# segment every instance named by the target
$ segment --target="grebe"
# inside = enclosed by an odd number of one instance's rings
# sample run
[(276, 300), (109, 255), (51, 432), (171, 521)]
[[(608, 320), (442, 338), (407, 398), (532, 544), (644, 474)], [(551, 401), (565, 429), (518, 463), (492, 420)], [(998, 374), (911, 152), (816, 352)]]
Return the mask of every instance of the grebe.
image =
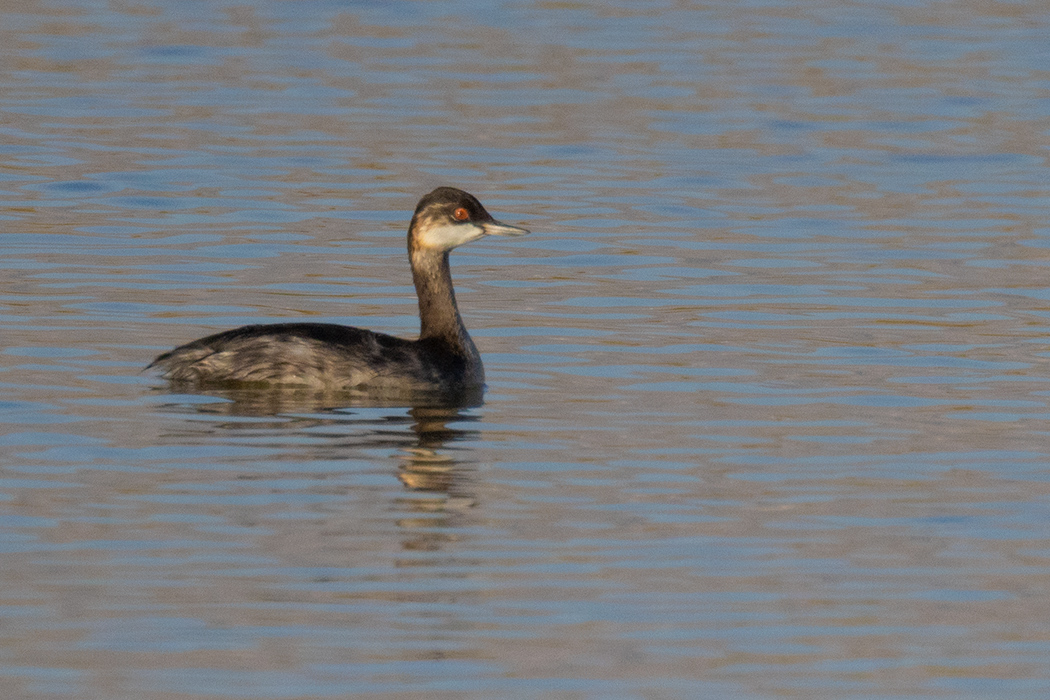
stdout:
[(199, 384), (256, 383), (309, 386), (330, 389), (356, 389), (388, 391), (451, 391), (483, 385), (484, 377), (483, 363), (458, 311), (449, 266), (449, 252), (454, 248), (487, 235), (518, 236), (529, 232), (525, 229), (496, 221), (473, 195), (452, 187), (439, 187), (420, 199), (408, 229), (408, 252), (419, 304), (421, 328), (418, 340), (409, 340), (358, 328), (324, 323), (286, 323), (245, 326), (195, 340), (159, 356), (148, 366), (163, 369), (163, 376), (170, 381)]

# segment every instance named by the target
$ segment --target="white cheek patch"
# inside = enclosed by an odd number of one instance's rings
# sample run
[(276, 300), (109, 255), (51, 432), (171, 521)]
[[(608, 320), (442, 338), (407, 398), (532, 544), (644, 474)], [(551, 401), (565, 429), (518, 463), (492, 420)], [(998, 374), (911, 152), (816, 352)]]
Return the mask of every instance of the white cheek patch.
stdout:
[(425, 228), (417, 238), (422, 247), (441, 250), (448, 250), (477, 239), (485, 235), (484, 229), (474, 224), (461, 224), (457, 225), (446, 224), (438, 226)]

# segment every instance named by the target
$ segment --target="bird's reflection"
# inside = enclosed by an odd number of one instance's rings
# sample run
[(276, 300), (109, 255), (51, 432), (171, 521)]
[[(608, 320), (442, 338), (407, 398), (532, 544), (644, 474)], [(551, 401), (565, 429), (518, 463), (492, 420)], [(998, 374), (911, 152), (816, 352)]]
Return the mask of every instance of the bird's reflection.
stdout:
[[(305, 387), (225, 385), (220, 384), (201, 386), (173, 382), (157, 391), (180, 396), (183, 400), (166, 404), (167, 408), (176, 410), (194, 405), (190, 410), (214, 414), (224, 413), (233, 416), (262, 417), (294, 413), (312, 413), (355, 408), (450, 408), (461, 409), (477, 407), (483, 405), (483, 388), (476, 387), (450, 392), (421, 392), (385, 394), (350, 390), (318, 390)], [(187, 400), (191, 396), (202, 400), (196, 402)]]
[(457, 540), (456, 531), (464, 522), (468, 511), (477, 504), (473, 489), (472, 471), (441, 448), (451, 441), (461, 439), (467, 431), (449, 428), (450, 416), (448, 408), (416, 407), (409, 411), (415, 421), (411, 429), (418, 437), (418, 445), (401, 449), (398, 476), (410, 493), (397, 500), (398, 510), (406, 515), (397, 521), (404, 534), (402, 545), (406, 550), (421, 551), (440, 550), (446, 543)]
[[(244, 575), (253, 588), (242, 593), (246, 600), (262, 589), (280, 614), (299, 615), (309, 609), (339, 610), (359, 606), (412, 606), (441, 603), (429, 622), (444, 630), (463, 626), (462, 612), (475, 598), (478, 560), (471, 545), (480, 521), (480, 473), (472, 444), (480, 439), (482, 392), (449, 396), (418, 396), (410, 403), (370, 400), (366, 397), (287, 391), (229, 390), (188, 393), (166, 395), (163, 409), (186, 418), (167, 422), (165, 441), (209, 448), (191, 453), (223, 455), (188, 479), (213, 480), (212, 497), (227, 497), (221, 517), (235, 526), (237, 542), (269, 563), (261, 576)], [(413, 651), (425, 658), (443, 658), (448, 649), (442, 642)], [(216, 452), (215, 447), (235, 448)]]
[(198, 387), (173, 385), (168, 389), (172, 400), (163, 404), (163, 410), (205, 419), (184, 422), (168, 437), (187, 442), (232, 442), (270, 448), (281, 462), (360, 460), (363, 453), (385, 448), (396, 448), (397, 476), (406, 491), (394, 500), (405, 550), (440, 550), (476, 502), (473, 465), (468, 453), (449, 445), (478, 439), (480, 431), (461, 426), (481, 419), (473, 410), (484, 403), (481, 389), (451, 394), (419, 394), (408, 397), (380, 397), (343, 392), (321, 392), (290, 388)]

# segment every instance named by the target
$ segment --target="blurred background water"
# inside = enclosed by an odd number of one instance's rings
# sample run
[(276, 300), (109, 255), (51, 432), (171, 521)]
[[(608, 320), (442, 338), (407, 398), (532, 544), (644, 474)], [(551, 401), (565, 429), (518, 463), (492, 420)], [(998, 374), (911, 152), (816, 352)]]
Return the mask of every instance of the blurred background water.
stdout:
[[(1050, 14), (1042, 3), (960, 0), (741, 2), (198, 2), (29, 0), (0, 9), (0, 695), (7, 699), (216, 698), (1044, 698), (1050, 696), (1050, 328), (1047, 152), (1050, 140)], [(474, 192), (498, 218), (533, 229), (527, 239), (477, 242), (452, 256), (460, 306), (486, 362), (489, 388), (481, 407), (324, 405), (255, 393), (178, 394), (141, 369), (161, 350), (245, 322), (338, 321), (411, 337), (419, 323), (403, 242), (415, 200), (441, 183)]]

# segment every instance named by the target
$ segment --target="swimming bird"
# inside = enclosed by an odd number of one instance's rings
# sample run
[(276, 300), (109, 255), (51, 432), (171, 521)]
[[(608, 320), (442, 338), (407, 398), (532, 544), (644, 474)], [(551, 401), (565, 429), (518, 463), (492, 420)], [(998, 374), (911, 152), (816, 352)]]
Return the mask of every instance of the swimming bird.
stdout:
[(473, 195), (456, 188), (440, 187), (419, 199), (408, 230), (408, 253), (419, 304), (420, 332), (418, 339), (411, 340), (354, 327), (323, 323), (285, 323), (245, 326), (198, 339), (158, 356), (148, 367), (160, 369), (167, 380), (198, 385), (243, 383), (306, 386), (315, 388), (376, 390), (384, 392), (455, 391), (484, 385), (482, 359), (461, 318), (455, 298), (449, 263), (450, 250), (488, 235), (516, 236), (528, 233), (526, 229), (496, 221)]

